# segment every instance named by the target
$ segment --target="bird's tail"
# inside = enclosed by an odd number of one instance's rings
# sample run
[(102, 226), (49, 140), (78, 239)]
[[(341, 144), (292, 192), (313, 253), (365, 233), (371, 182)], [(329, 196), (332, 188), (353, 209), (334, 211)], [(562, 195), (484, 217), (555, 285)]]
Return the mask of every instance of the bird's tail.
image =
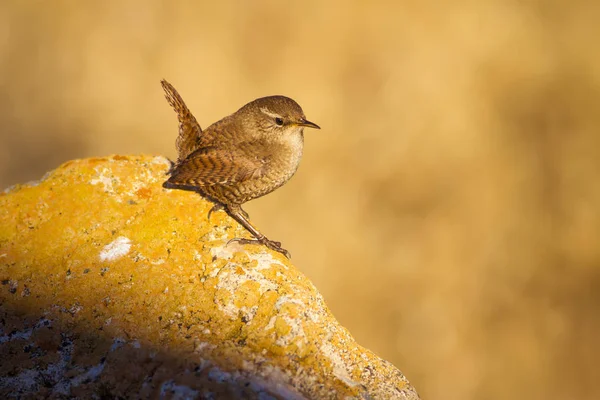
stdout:
[(161, 84), (165, 92), (165, 96), (168, 102), (177, 114), (179, 122), (179, 134), (176, 143), (178, 154), (177, 165), (196, 149), (198, 140), (202, 132), (202, 129), (175, 88), (170, 83), (163, 79), (161, 80)]

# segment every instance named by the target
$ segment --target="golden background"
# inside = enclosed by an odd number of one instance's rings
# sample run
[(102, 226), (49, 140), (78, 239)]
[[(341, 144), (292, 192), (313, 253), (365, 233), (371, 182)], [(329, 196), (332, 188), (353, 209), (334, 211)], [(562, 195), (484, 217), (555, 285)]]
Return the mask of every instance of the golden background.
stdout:
[(175, 85), (204, 128), (256, 97), (280, 93), (298, 100), (309, 119), (321, 125), (322, 131), (306, 130), (304, 159), (296, 176), (280, 190), (247, 206), (255, 224), (272, 239), (279, 240), (291, 251), (294, 263), (313, 280), (338, 318), (362, 344), (400, 367), (424, 399), (600, 399), (600, 27), (600, 1), (413, 1), (381, 2), (315, 1), (230, 1), (226, 2), (142, 1), (8, 1), (0, 2), (0, 187), (36, 179), (68, 159), (115, 154), (156, 153), (175, 158), (176, 117), (165, 100), (158, 80), (165, 78)]

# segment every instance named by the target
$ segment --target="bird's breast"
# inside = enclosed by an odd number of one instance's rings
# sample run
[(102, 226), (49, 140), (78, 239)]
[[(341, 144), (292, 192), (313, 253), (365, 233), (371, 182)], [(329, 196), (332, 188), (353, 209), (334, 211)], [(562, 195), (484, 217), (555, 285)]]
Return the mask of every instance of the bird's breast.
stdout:
[(271, 147), (272, 151), (269, 157), (269, 160), (266, 166), (266, 173), (261, 180), (269, 182), (268, 189), (264, 190), (269, 192), (279, 187), (287, 182), (294, 174), (297, 170), (303, 153), (303, 135), (300, 133), (287, 136), (278, 141), (277, 144)]
[(303, 148), (304, 140), (302, 132), (298, 132), (287, 136), (289, 137), (284, 138), (283, 145), (285, 149), (284, 153), (284, 157), (288, 159), (283, 161), (287, 161), (288, 166), (290, 173), (288, 180), (295, 173), (298, 168), (303, 152)]

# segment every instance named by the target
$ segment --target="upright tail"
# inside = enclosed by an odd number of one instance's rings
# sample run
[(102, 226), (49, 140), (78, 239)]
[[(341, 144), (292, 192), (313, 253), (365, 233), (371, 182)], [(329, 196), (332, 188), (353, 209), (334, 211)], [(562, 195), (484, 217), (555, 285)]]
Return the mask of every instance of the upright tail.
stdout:
[(179, 133), (176, 142), (176, 147), (178, 154), (176, 166), (180, 164), (191, 153), (196, 150), (198, 140), (202, 132), (202, 129), (175, 88), (170, 83), (163, 79), (161, 84), (165, 92), (165, 96), (168, 102), (177, 114), (179, 122)]

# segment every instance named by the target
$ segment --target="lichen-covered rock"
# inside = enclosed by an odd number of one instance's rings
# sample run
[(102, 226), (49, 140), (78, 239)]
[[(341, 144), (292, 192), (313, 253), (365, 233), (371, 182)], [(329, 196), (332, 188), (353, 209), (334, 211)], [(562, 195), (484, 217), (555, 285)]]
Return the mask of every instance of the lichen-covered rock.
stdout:
[(312, 284), (280, 254), (256, 245), (226, 244), (232, 238), (248, 234), (223, 212), (213, 213), (209, 222), (206, 215), (212, 205), (195, 193), (161, 188), (169, 162), (161, 157), (113, 157), (70, 161), (46, 176), (42, 181), (9, 189), (0, 196), (0, 398), (19, 397), (232, 398), (273, 398), (302, 399), (345, 398), (418, 399), (417, 395), (398, 369), (358, 345), (344, 328), (339, 325)]

